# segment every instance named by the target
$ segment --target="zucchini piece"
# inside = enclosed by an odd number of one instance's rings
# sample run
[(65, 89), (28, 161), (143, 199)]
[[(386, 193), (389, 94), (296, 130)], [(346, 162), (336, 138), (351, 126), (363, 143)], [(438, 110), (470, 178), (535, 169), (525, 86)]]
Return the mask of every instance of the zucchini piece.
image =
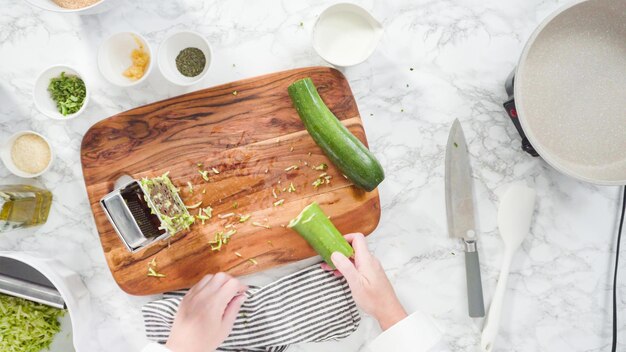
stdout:
[(315, 250), (329, 266), (335, 269), (331, 259), (332, 252), (339, 252), (343, 254), (347, 257), (352, 257), (354, 253), (353, 249), (324, 213), (317, 203), (313, 202), (302, 210), (300, 214), (289, 222), (288, 227), (294, 230), (304, 238)]
[(314, 84), (310, 78), (304, 78), (293, 83), (287, 88), (294, 106), (310, 135), (322, 149), (326, 155), (341, 172), (357, 186), (367, 191), (373, 191), (384, 178), (384, 171), (376, 158), (336, 117), (328, 108), (320, 97)]

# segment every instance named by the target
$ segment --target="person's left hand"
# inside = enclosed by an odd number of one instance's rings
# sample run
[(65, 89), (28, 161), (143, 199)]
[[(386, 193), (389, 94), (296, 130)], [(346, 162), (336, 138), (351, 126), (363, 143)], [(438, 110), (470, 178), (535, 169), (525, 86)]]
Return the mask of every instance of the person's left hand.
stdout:
[(207, 275), (193, 287), (189, 291), (183, 299), (178, 310), (166, 347), (174, 352), (204, 352), (213, 351), (227, 338), (231, 331), (235, 320), (245, 299), (244, 292), (247, 288), (236, 279), (225, 273), (219, 273), (215, 275)]

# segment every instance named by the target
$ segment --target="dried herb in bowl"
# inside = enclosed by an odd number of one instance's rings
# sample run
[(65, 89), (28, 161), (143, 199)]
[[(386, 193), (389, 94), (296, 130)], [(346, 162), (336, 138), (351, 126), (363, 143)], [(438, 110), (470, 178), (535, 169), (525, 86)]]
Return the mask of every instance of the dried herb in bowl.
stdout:
[(203, 71), (206, 64), (206, 58), (204, 54), (200, 49), (192, 47), (188, 47), (180, 51), (176, 58), (176, 66), (179, 72), (183, 75), (187, 77), (194, 77), (199, 75)]
[(79, 77), (72, 75), (66, 75), (65, 72), (61, 72), (60, 76), (51, 79), (48, 88), (52, 98), (56, 104), (58, 111), (64, 116), (76, 113), (80, 110), (84, 102), (86, 95), (86, 87), (84, 81)]

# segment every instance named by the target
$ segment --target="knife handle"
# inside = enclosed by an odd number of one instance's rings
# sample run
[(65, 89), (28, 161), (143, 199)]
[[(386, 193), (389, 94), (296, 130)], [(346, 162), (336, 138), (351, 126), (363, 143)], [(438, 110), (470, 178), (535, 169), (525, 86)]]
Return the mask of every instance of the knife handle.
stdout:
[(469, 317), (484, 317), (485, 313), (483, 296), (480, 270), (478, 252), (476, 248), (476, 241), (465, 241), (466, 251), (465, 255), (466, 273), (467, 287), (468, 303)]

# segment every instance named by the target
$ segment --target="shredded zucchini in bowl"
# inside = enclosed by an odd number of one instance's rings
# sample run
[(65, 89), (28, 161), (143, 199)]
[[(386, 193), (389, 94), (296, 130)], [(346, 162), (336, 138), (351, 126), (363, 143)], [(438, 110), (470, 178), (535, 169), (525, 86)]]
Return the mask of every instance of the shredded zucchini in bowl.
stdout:
[(58, 319), (64, 315), (65, 311), (23, 299), (0, 294), (0, 351), (5, 352), (37, 352), (48, 349), (55, 336), (61, 330), (61, 325)]

